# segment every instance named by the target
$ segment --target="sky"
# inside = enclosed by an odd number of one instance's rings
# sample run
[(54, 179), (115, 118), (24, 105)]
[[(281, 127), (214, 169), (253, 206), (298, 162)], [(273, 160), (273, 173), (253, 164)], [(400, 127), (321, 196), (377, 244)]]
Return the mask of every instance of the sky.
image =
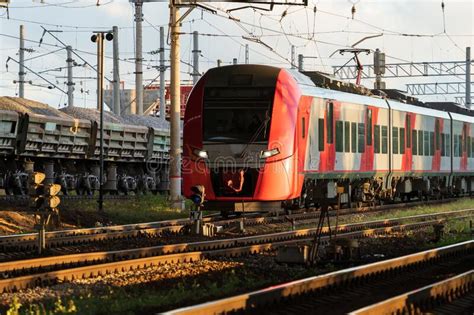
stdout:
[[(350, 55), (332, 54), (339, 49), (347, 48), (367, 36), (383, 35), (365, 40), (356, 47), (374, 50), (378, 48), (386, 54), (386, 62), (455, 61), (465, 60), (465, 46), (472, 46), (474, 56), (474, 0), (444, 0), (444, 14), (441, 0), (308, 0), (308, 6), (277, 5), (270, 11), (270, 5), (258, 5), (260, 9), (248, 8), (227, 12), (232, 8), (239, 8), (249, 5), (220, 2), (202, 3), (217, 12), (196, 8), (183, 20), (181, 30), (181, 80), (191, 80), (192, 44), (192, 31), (199, 31), (200, 73), (216, 66), (218, 58), (225, 64), (231, 64), (233, 58), (237, 58), (239, 63), (244, 63), (246, 43), (250, 49), (250, 63), (290, 68), (291, 46), (295, 45), (297, 54), (305, 55), (305, 70), (315, 70), (332, 73), (334, 66), (345, 64), (351, 59)], [(43, 34), (43, 27), (51, 31), (64, 43), (72, 46), (78, 55), (92, 65), (96, 65), (96, 45), (89, 40), (93, 32), (109, 30), (114, 26), (119, 26), (120, 74), (126, 88), (134, 88), (134, 54), (135, 48), (134, 9), (132, 4), (125, 0), (10, 0), (9, 10), (0, 7), (0, 95), (16, 96), (18, 92), (18, 85), (12, 82), (18, 79), (18, 65), (7, 57), (18, 60), (19, 26), (24, 24), (27, 52), (25, 65), (59, 87), (48, 90), (48, 83), (27, 69), (26, 80), (32, 83), (25, 86), (25, 97), (47, 103), (54, 107), (64, 107), (68, 97), (58, 89), (66, 90), (66, 52), (63, 45), (47, 33), (43, 36), (42, 45), (38, 44)], [(158, 83), (158, 55), (152, 53), (159, 48), (159, 27), (163, 26), (168, 31), (169, 11), (167, 2), (144, 3), (143, 39), (144, 65), (144, 85)], [(95, 71), (75, 55), (78, 66), (74, 67), (75, 85), (75, 106), (95, 107), (96, 97)], [(428, 82), (464, 82), (464, 77), (438, 77), (386, 79), (387, 88), (406, 90), (405, 84)], [(105, 68), (106, 77), (112, 79), (112, 42), (105, 42), (106, 59)], [(423, 100), (442, 101), (452, 101), (455, 95), (419, 97)], [(363, 64), (371, 64), (374, 58), (372, 54), (360, 56)], [(362, 84), (372, 88), (373, 80), (363, 80)], [(166, 45), (166, 58), (169, 65), (169, 46)], [(181, 8), (181, 14), (188, 8)], [(352, 17), (353, 6), (356, 11)]]

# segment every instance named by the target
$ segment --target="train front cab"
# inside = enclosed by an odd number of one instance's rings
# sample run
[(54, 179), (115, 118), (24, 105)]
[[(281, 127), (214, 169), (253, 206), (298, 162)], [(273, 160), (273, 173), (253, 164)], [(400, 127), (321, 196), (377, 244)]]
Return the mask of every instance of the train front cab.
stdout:
[(204, 184), (206, 192), (205, 208), (229, 211), (248, 211), (281, 208), (281, 201), (299, 196), (295, 134), (297, 126), (298, 104), (301, 96), (295, 80), (286, 70), (266, 66), (248, 65), (214, 68), (207, 72), (192, 91), (186, 108), (183, 139), (183, 189), (186, 197), (191, 196), (191, 187)]

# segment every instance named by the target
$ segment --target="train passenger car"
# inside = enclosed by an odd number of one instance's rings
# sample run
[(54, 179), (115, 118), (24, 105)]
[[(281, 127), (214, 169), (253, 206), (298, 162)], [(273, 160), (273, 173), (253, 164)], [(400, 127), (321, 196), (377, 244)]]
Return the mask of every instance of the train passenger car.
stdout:
[(418, 103), (408, 104), (403, 101), (371, 96), (366, 90), (313, 73), (300, 73), (296, 71), (257, 65), (238, 65), (211, 69), (201, 79), (191, 93), (186, 109), (183, 140), (183, 164), (184, 194), (190, 197), (192, 186), (204, 185), (207, 201), (205, 207), (236, 211), (282, 207), (289, 208), (336, 202), (336, 196), (342, 202), (388, 200), (468, 192), (474, 191), (472, 161), (472, 115), (450, 113)]

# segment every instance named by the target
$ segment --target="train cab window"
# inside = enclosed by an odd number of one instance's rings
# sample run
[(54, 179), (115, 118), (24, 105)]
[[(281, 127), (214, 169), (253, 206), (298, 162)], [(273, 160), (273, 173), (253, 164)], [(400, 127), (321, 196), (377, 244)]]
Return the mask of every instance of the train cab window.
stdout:
[(375, 125), (374, 128), (374, 153), (380, 153), (380, 127), (379, 125)]
[(382, 154), (387, 154), (388, 150), (388, 130), (387, 126), (383, 126), (381, 127), (381, 131), (382, 149), (381, 147)]
[(423, 150), (424, 146), (424, 135), (422, 130), (418, 130), (418, 155), (423, 156), (424, 154)]
[(365, 151), (365, 126), (363, 123), (359, 123), (358, 126), (358, 152), (360, 153), (364, 153)]
[(406, 122), (406, 147), (409, 148), (411, 147), (411, 121), (410, 116), (408, 116)]
[(424, 154), (425, 156), (429, 156), (430, 154), (430, 146), (429, 137), (429, 133), (428, 131), (424, 131)]
[(344, 151), (346, 152), (350, 152), (350, 122), (346, 122), (348, 121), (344, 122)]
[(405, 152), (405, 128), (400, 128), (399, 139), (400, 137), (400, 154), (404, 154)]
[(367, 141), (367, 145), (372, 145), (372, 109), (367, 109), (367, 121), (366, 119), (367, 125), (367, 132), (366, 137)]
[(399, 135), (398, 131), (399, 131), (397, 127), (392, 127), (392, 153), (394, 154), (398, 154), (399, 152)]
[(324, 119), (319, 119), (318, 122), (318, 135), (319, 151), (324, 151), (325, 144), (324, 143)]
[(333, 107), (334, 107), (332, 102), (328, 102), (327, 105), (326, 111), (327, 111), (326, 127), (327, 141), (328, 144), (332, 144), (333, 142), (333, 125), (334, 119), (333, 121), (334, 116), (333, 111)]
[(474, 137), (471, 137), (471, 157), (474, 157)]
[(413, 129), (411, 132), (412, 135), (411, 139), (412, 137), (412, 155), (417, 155), (417, 130)]
[(446, 156), (445, 139), (445, 134), (443, 133), (440, 134), (441, 141), (440, 146), (441, 144), (441, 156)]
[(434, 132), (430, 132), (430, 156), (434, 156), (435, 148), (435, 141)]
[(335, 138), (336, 144), (336, 152), (343, 152), (344, 147), (343, 128), (343, 122), (341, 121), (336, 121), (336, 140)]
[(351, 125), (351, 151), (352, 153), (356, 153), (357, 151), (357, 123), (352, 122)]

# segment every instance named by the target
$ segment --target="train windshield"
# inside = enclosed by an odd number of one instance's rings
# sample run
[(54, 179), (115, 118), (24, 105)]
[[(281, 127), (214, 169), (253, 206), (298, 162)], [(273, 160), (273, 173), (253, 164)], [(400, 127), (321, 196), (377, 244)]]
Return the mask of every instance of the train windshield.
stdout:
[(268, 141), (271, 115), (271, 102), (255, 103), (212, 103), (205, 104), (204, 109), (203, 140), (207, 142), (244, 143), (262, 143)]

